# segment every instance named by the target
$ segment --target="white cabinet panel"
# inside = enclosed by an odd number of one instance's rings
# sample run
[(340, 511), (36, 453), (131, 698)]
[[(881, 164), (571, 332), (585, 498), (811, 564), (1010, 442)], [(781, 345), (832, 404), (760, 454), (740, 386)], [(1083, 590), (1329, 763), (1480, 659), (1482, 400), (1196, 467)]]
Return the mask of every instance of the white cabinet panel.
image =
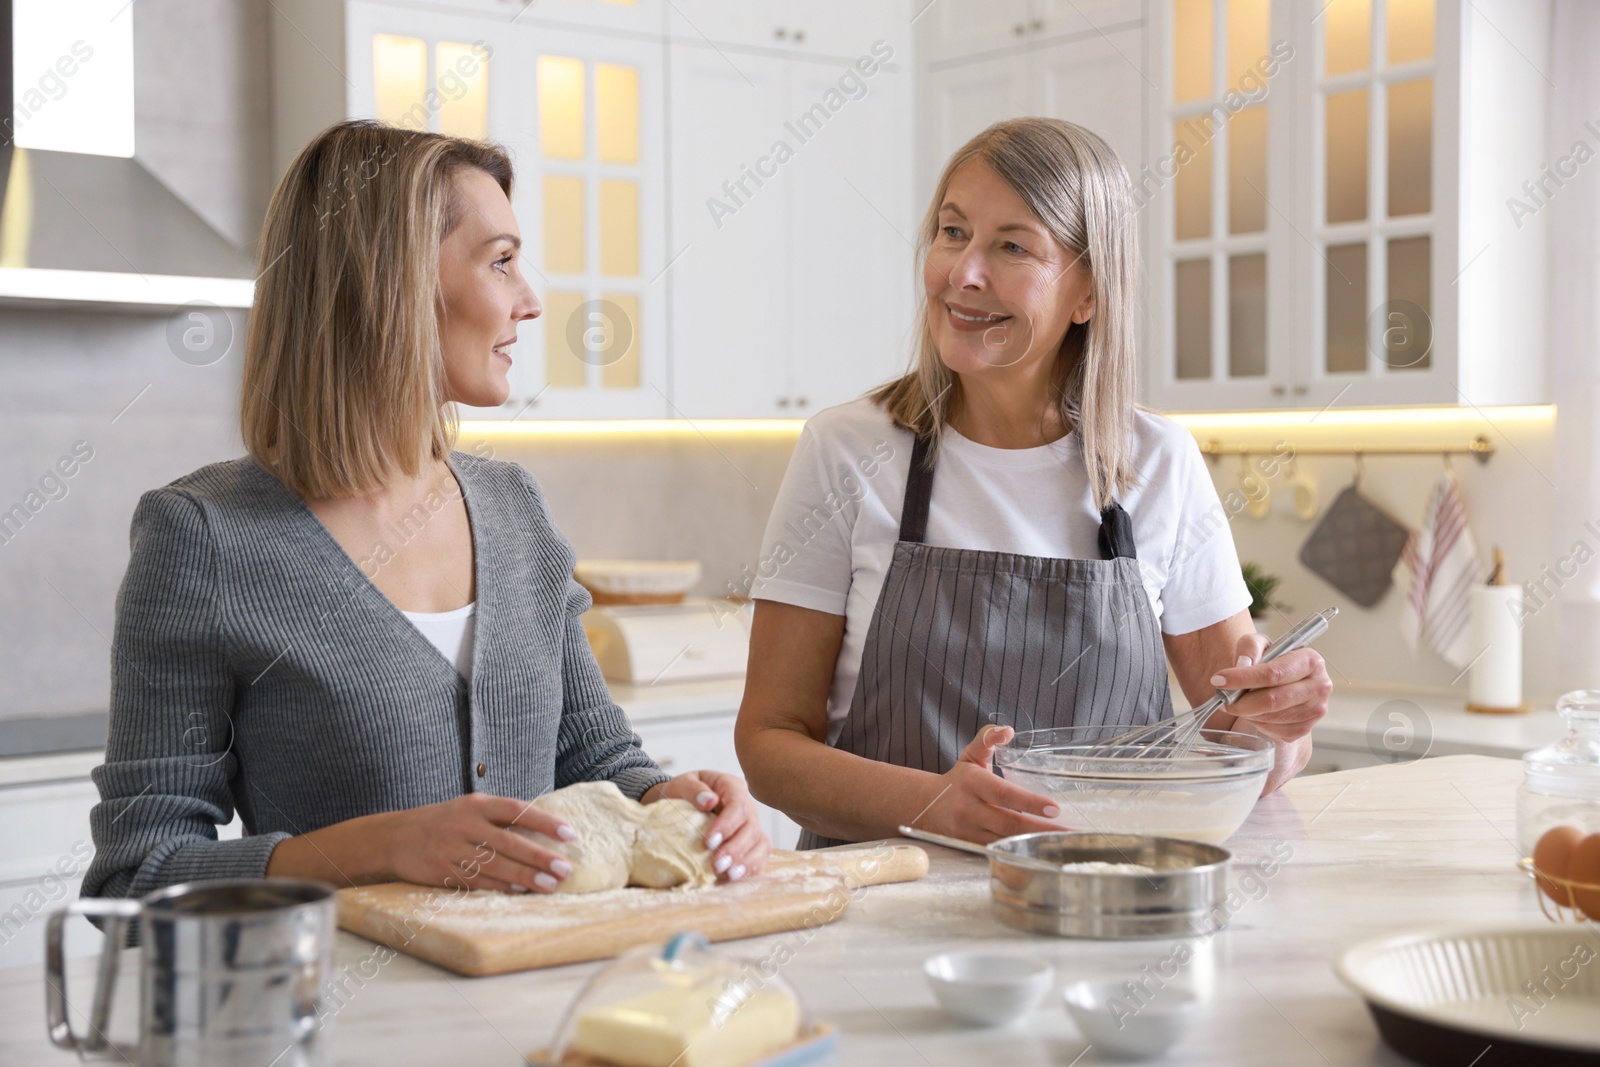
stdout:
[[(884, 148), (904, 143), (904, 116), (909, 113), (909, 77), (881, 69), (864, 83), (867, 95), (847, 103), (800, 150), (793, 164), (788, 234), (791, 305), (787, 339), (793, 414), (804, 415), (854, 398), (905, 369), (912, 328), (914, 286), (920, 285), (914, 252), (917, 214), (910, 200), (909, 152)], [(791, 113), (803, 111), (836, 87), (834, 72), (796, 63), (791, 70)]]
[(37, 878), (64, 859), (71, 860), (76, 854), (75, 846), (86, 853), (78, 873), (92, 854), (88, 812), (99, 801), (98, 791), (90, 780), (82, 780), (0, 789), (0, 884)]
[(785, 127), (785, 60), (747, 55), (730, 58), (710, 48), (675, 44), (670, 49), (671, 151), (671, 253), (676, 259), (664, 280), (672, 302), (672, 414), (691, 418), (780, 416), (779, 400), (787, 395), (784, 331), (788, 312), (788, 250), (785, 246), (786, 197), (794, 162), (780, 160), (795, 151), (796, 136)]
[(1050, 37), (1066, 34), (1091, 33), (1095, 30), (1138, 21), (1144, 17), (1143, 0), (1033, 0), (1036, 32)]
[[(99, 798), (94, 784), (86, 779), (0, 789), (0, 967), (40, 963), (44, 955), (44, 931), (48, 915), (78, 896), (82, 880), (94, 852), (89, 827), (89, 812)], [(84, 919), (69, 922), (69, 953), (87, 953), (98, 950), (102, 936)]]
[(995, 122), (1031, 113), (1029, 103), (1031, 56), (1023, 55), (978, 61), (926, 72), (921, 85), (922, 143), (921, 163), (914, 184), (918, 204), (925, 206), (949, 157), (972, 137)]
[(1131, 176), (1137, 176), (1144, 157), (1143, 31), (1132, 29), (1034, 48), (1022, 55), (975, 61), (928, 72), (924, 81), (925, 155), (918, 185), (930, 192), (947, 157), (974, 135), (994, 122), (1032, 114), (1075, 121), (1102, 135), (1122, 159)]
[[(671, 38), (688, 43), (711, 43), (742, 48), (774, 49), (799, 56), (853, 58), (868, 54), (875, 41), (883, 40), (902, 52), (907, 44), (910, 10), (907, 0), (805, 0), (738, 0), (674, 0), (668, 7), (665, 23)], [(927, 0), (914, 0), (919, 7)]]
[(1000, 50), (1014, 50), (1073, 36), (1090, 37), (1102, 29), (1137, 22), (1143, 18), (1143, 0), (951, 0), (916, 0), (917, 10), (928, 9), (917, 20), (921, 31), (922, 62), (931, 63), (978, 56)]
[[(924, 63), (977, 54), (1028, 42), (1032, 17), (1032, 0), (935, 0), (917, 22), (926, 25), (921, 38)], [(919, 0), (919, 10), (929, 0)]]
[[(0, 968), (16, 966), (41, 966), (45, 956), (45, 930), (49, 915), (80, 895), (82, 875), (64, 879), (54, 874), (19, 883), (0, 885)], [(103, 943), (103, 935), (84, 918), (76, 917), (66, 923), (66, 953), (69, 958), (98, 953)]]
[(1101, 135), (1119, 156), (1130, 176), (1137, 179), (1143, 162), (1145, 116), (1142, 69), (1143, 31), (1135, 28), (1045, 47), (1033, 54), (1036, 113), (1076, 122)]

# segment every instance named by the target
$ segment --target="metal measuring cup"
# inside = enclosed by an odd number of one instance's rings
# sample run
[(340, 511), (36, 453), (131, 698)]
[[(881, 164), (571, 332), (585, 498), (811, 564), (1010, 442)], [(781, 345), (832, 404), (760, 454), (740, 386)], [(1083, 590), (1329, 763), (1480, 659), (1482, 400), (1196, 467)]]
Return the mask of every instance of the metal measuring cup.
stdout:
[[(136, 1062), (145, 1067), (186, 1067), (190, 1065), (322, 1065), (331, 1061), (329, 1033), (322, 1020), (323, 985), (331, 978), (335, 919), (335, 889), (322, 883), (287, 879), (197, 881), (157, 890), (139, 899), (79, 899), (51, 914), (47, 929), (47, 1015), (52, 1043), (87, 1056), (136, 1058), (109, 1041), (107, 1029), (120, 955), (131, 920), (141, 924), (140, 1023)], [(75, 1033), (67, 1016), (63, 923), (72, 915), (105, 917), (105, 935), (86, 1035)]]

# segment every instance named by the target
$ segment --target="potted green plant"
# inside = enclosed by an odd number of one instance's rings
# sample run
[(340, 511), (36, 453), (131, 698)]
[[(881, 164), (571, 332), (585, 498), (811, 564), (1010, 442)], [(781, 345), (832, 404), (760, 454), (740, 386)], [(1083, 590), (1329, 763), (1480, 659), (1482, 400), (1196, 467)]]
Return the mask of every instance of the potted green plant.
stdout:
[(1268, 573), (1258, 563), (1248, 561), (1242, 563), (1241, 568), (1243, 578), (1251, 597), (1249, 612), (1259, 631), (1266, 634), (1270, 611), (1283, 606), (1275, 602), (1273, 594), (1281, 583), (1281, 577)]

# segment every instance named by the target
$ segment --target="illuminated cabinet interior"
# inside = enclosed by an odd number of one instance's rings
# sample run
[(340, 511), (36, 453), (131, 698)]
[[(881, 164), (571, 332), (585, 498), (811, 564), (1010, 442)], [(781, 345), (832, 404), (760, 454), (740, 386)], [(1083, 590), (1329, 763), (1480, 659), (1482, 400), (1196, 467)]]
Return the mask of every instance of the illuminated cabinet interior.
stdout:
[[(1260, 0), (1160, 0), (1149, 25), (1154, 87), (1147, 166), (1136, 178), (1150, 297), (1143, 367), (1145, 394), (1158, 406), (1187, 410), (1504, 401), (1548, 400), (1540, 364), (1544, 235), (1538, 224), (1511, 231), (1503, 202), (1525, 174), (1539, 173), (1538, 139), (1522, 128), (1544, 111), (1541, 75), (1505, 45), (1500, 19), (1519, 32), (1549, 15), (1542, 5), (1467, 4), (1460, 0), (1342, 0), (1306, 5)], [(1507, 358), (1507, 347), (1531, 352), (1523, 361)]]
[[(592, 34), (498, 19), (442, 15), (390, 5), (351, 5), (347, 47), (353, 61), (351, 112), (395, 124), (497, 142), (510, 150), (517, 169), (512, 202), (524, 240), (517, 266), (539, 296), (543, 314), (521, 326), (512, 354), (511, 395), (499, 410), (464, 409), (463, 417), (544, 418), (651, 417), (666, 414), (665, 286), (650, 287), (645, 265), (664, 263), (664, 175), (661, 47), (617, 35), (605, 21)], [(659, 18), (635, 4), (573, 0), (566, 6), (579, 16)]]

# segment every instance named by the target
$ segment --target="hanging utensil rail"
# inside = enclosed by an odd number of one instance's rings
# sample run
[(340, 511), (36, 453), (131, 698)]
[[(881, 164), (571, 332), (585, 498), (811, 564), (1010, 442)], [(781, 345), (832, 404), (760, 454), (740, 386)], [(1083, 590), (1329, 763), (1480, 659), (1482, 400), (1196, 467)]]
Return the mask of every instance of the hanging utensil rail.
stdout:
[(1256, 445), (1232, 445), (1213, 438), (1200, 443), (1200, 449), (1214, 464), (1226, 456), (1260, 455), (1280, 455), (1286, 460), (1294, 456), (1328, 455), (1379, 456), (1468, 454), (1485, 465), (1496, 451), (1496, 447), (1486, 435), (1479, 434), (1466, 444), (1442, 444), (1394, 445), (1379, 447), (1368, 447), (1361, 445), (1318, 445), (1288, 446), (1283, 443)]

